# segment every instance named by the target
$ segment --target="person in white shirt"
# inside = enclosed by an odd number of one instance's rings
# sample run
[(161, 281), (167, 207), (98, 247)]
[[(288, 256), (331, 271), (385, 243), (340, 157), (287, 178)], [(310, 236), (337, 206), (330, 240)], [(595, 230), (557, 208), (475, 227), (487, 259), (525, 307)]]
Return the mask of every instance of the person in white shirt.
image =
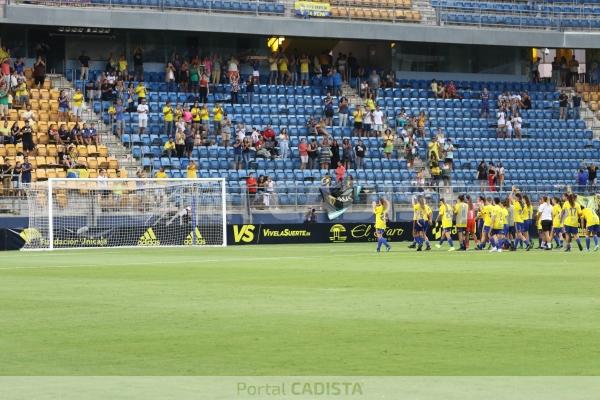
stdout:
[(236, 128), (236, 138), (240, 140), (242, 142), (246, 135), (246, 131), (245, 128), (243, 124), (238, 124)]
[(377, 133), (378, 134), (382, 132), (383, 130), (383, 122), (384, 114), (381, 110), (379, 106), (376, 106), (376, 110), (372, 112), (373, 118), (373, 122), (374, 126), (373, 128)]
[(518, 112), (513, 116), (513, 121), (515, 137), (521, 139), (522, 137), (522, 119), (519, 113)]
[(251, 139), (253, 144), (254, 144), (257, 142), (258, 142), (260, 136), (260, 132), (258, 131), (256, 127), (254, 127), (251, 135)]
[(506, 121), (506, 138), (512, 138), (513, 136), (513, 119), (511, 118)]
[(541, 247), (546, 250), (551, 250), (551, 238), (550, 233), (552, 229), (553, 216), (552, 215), (553, 208), (548, 201), (548, 196), (542, 196), (538, 210), (537, 218), (541, 220), (541, 224), (542, 230), (541, 235), (542, 242)]
[(137, 107), (139, 130), (139, 134), (143, 134), (145, 129), (148, 125), (148, 118), (149, 108), (146, 102), (145, 98), (142, 98), (140, 103)]
[(505, 137), (506, 131), (506, 115), (504, 109), (505, 108), (500, 108), (497, 114), (497, 127), (498, 125), (497, 131), (497, 135), (500, 139), (501, 138)]
[(373, 112), (366, 110), (366, 111), (363, 116), (363, 129), (365, 133), (365, 134), (368, 138), (371, 134), (373, 122)]

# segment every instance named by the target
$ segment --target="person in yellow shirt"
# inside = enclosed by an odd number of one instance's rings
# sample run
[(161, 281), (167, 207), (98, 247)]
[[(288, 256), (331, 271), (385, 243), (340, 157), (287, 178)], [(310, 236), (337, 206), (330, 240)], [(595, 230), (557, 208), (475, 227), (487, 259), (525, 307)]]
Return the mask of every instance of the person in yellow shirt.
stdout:
[(382, 197), (372, 203), (373, 213), (375, 217), (375, 229), (377, 240), (377, 252), (380, 252), (382, 245), (385, 246), (387, 251), (391, 251), (391, 247), (384, 236), (385, 231), (386, 227), (387, 215), (389, 207), (388, 202)]
[(173, 135), (174, 131), (174, 123), (175, 113), (170, 101), (167, 101), (165, 105), (162, 110), (163, 114), (163, 118), (164, 124), (165, 134), (169, 136)]
[(199, 113), (200, 119), (205, 131), (208, 132), (209, 128), (210, 118), (210, 113), (207, 104), (204, 104)]
[(530, 248), (531, 250), (531, 245), (525, 235), (527, 228), (525, 224), (525, 220), (528, 216), (528, 212), (526, 204), (524, 203), (522, 195), (514, 190), (511, 195), (512, 203), (514, 210), (514, 217), (516, 232), (515, 249), (521, 245), (519, 244), (524, 244), (529, 252)]
[(492, 230), (491, 232), (494, 239), (495, 244), (489, 252), (502, 252), (504, 242), (505, 228), (508, 212), (501, 204), (500, 198), (496, 197), (494, 200), (494, 204), (491, 210), (491, 222)]
[(278, 76), (278, 60), (277, 56), (274, 52), (268, 59), (270, 73), (269, 74), (269, 85), (277, 84)]
[(454, 251), (455, 249), (451, 235), (452, 234), (453, 218), (453, 208), (449, 204), (448, 205), (442, 197), (440, 200), (439, 210), (436, 222), (441, 225), (442, 232), (440, 242), (436, 244), (436, 248), (440, 248), (445, 240), (447, 240), (450, 247), (448, 251)]
[(194, 102), (194, 103), (190, 111), (192, 118), (192, 125), (194, 129), (198, 129), (200, 123), (201, 125), (203, 108), (199, 106), (198, 102)]
[(83, 112), (83, 104), (84, 98), (83, 94), (79, 88), (78, 87), (72, 97), (72, 111), (75, 117), (75, 122), (79, 122), (82, 116)]
[(224, 111), (220, 103), (217, 103), (213, 109), (213, 113), (214, 133), (216, 135), (220, 135), (222, 126), (222, 122), (224, 114)]
[(571, 251), (571, 243), (573, 239), (575, 239), (581, 252), (584, 251), (578, 234), (579, 222), (579, 218), (581, 214), (581, 206), (576, 202), (576, 198), (574, 194), (567, 194), (567, 201), (563, 204), (561, 217), (561, 221), (564, 226), (564, 230), (566, 235), (566, 240), (565, 251), (567, 252)]
[(163, 154), (170, 158), (176, 153), (176, 145), (172, 137), (171, 136), (165, 144), (163, 148), (164, 152)]
[(353, 113), (354, 124), (353, 135), (360, 137), (362, 137), (363, 133), (363, 121), (364, 111), (362, 107), (361, 106), (357, 106)]
[(126, 59), (124, 54), (122, 54), (119, 59), (118, 64), (119, 75), (124, 79), (124, 80), (128, 78), (128, 63)]
[(197, 178), (197, 170), (195, 162), (192, 160), (190, 160), (186, 172), (186, 177), (189, 179), (193, 178)]
[(552, 215), (553, 219), (551, 236), (554, 240), (556, 244), (557, 248), (561, 248), (563, 244), (563, 236), (562, 238), (563, 228), (561, 219), (562, 213), (562, 208), (560, 204), (560, 199), (557, 197), (553, 197), (552, 202)]
[(424, 197), (420, 196), (416, 199), (413, 198), (413, 229), (414, 243), (408, 248), (417, 248), (417, 251), (422, 251), (422, 247), (425, 242), (427, 251), (431, 249), (427, 236), (427, 231), (430, 227), (432, 211), (426, 203)]
[(167, 173), (166, 175), (165, 169), (164, 167), (160, 167), (159, 171), (156, 172), (155, 177), (155, 178), (160, 179), (166, 179), (167, 177)]
[(376, 108), (374, 97), (373, 95), (370, 95), (365, 101), (364, 105), (366, 109), (370, 111), (374, 111)]
[(291, 79), (291, 75), (289, 72), (288, 67), (289, 61), (287, 57), (283, 52), (279, 56), (277, 63), (278, 63), (279, 77), (279, 83), (283, 85), (285, 84), (285, 85), (289, 84), (289, 83)]
[(584, 226), (586, 230), (586, 248), (588, 252), (590, 249), (590, 238), (593, 237), (595, 248), (594, 246), (594, 251), (598, 251), (599, 247), (598, 238), (599, 233), (600, 235), (600, 219), (596, 211), (588, 207), (584, 208), (582, 207), (581, 215)]
[(138, 98), (138, 104), (141, 104), (142, 100), (146, 98), (147, 92), (147, 90), (143, 82), (141, 80), (136, 87), (135, 90), (135, 92)]
[(457, 198), (458, 200), (454, 207), (453, 212), (455, 216), (456, 226), (459, 241), (460, 245), (459, 250), (462, 251), (466, 251), (467, 228), (469, 207), (465, 200), (465, 196), (461, 194)]
[(481, 203), (479, 207), (481, 219), (483, 220), (482, 234), (479, 246), (475, 249), (479, 250), (483, 250), (488, 242), (494, 247), (493, 238), (491, 237), (492, 223), (492, 211), (493, 207), (491, 198), (486, 198), (481, 200)]
[(18, 83), (17, 88), (15, 92), (15, 96), (17, 100), (21, 105), (26, 105), (29, 101), (29, 95), (27, 87), (27, 84), (25, 80), (22, 80), (22, 81)]
[(300, 75), (301, 85), (305, 86), (309, 85), (310, 77), (310, 58), (305, 54), (303, 54), (300, 59), (299, 61), (300, 65)]

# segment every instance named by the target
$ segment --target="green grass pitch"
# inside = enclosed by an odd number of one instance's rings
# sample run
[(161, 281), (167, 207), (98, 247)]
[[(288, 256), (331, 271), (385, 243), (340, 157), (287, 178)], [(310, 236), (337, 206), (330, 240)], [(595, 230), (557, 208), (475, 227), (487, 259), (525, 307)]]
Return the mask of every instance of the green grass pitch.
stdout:
[(0, 375), (600, 375), (600, 253), (526, 252), (495, 254), (473, 252), (452, 254), (441, 250), (417, 253), (396, 242), (391, 253), (375, 254), (373, 244), (287, 245), (192, 249), (130, 249), (42, 252), (13, 252), (0, 254)]

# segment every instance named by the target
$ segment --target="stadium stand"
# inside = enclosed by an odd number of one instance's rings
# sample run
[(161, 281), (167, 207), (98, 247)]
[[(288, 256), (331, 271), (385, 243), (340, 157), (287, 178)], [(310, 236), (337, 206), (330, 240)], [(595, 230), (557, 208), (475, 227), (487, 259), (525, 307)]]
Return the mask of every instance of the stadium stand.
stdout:
[[(414, 135), (418, 150), (417, 157), (425, 162), (429, 159), (428, 140), (442, 130), (444, 139), (451, 139), (455, 148), (453, 159), (454, 164), (448, 181), (457, 186), (477, 184), (476, 173), (479, 162), (483, 159), (501, 164), (505, 173), (504, 190), (514, 185), (536, 187), (546, 192), (552, 188), (572, 184), (576, 171), (584, 162), (597, 160), (600, 154), (600, 142), (592, 139), (592, 134), (583, 121), (570, 110), (569, 119), (559, 121), (558, 92), (553, 84), (479, 82), (465, 81), (456, 83), (456, 98), (439, 98), (432, 93), (429, 80), (397, 80), (394, 88), (378, 89), (375, 103), (386, 113), (388, 126), (395, 130), (394, 150), (388, 159), (385, 154), (384, 137), (362, 137), (367, 150), (363, 169), (351, 165), (347, 172), (354, 177), (356, 183), (380, 193), (395, 187), (398, 192), (394, 201), (407, 201), (416, 188), (420, 173), (418, 168), (411, 168), (411, 160), (407, 157), (398, 115), (403, 108), (408, 116), (426, 115), (423, 138)], [(125, 113), (125, 131), (121, 139), (146, 170), (155, 172), (162, 168), (169, 177), (185, 177), (188, 164), (193, 160), (198, 167), (198, 177), (227, 177), (234, 204), (241, 204), (240, 194), (246, 192), (245, 179), (251, 173), (272, 177), (280, 193), (280, 204), (307, 204), (318, 200), (320, 182), (326, 175), (335, 176), (335, 170), (302, 169), (298, 149), (301, 140), (310, 141), (313, 137), (306, 126), (323, 116), (326, 91), (316, 79), (311, 86), (257, 85), (253, 103), (246, 103), (243, 95), (239, 104), (229, 104), (231, 87), (227, 84), (213, 85), (208, 100), (208, 109), (212, 111), (216, 103), (223, 103), (234, 128), (237, 123), (244, 123), (248, 136), (254, 127), (263, 132), (270, 124), (277, 134), (287, 128), (291, 151), (291, 158), (261, 157), (252, 152), (251, 163), (235, 170), (233, 149), (222, 145), (222, 137), (211, 132), (209, 142), (196, 142), (190, 157), (165, 156), (163, 148), (169, 137), (164, 131), (162, 110), (168, 100), (173, 106), (193, 103), (195, 96), (188, 92), (169, 92), (162, 73), (145, 73), (150, 112), (147, 133), (138, 134), (137, 113)], [(502, 95), (519, 95), (527, 92), (531, 98), (531, 109), (521, 109), (523, 139), (497, 138), (497, 98)], [(353, 134), (353, 104), (349, 110), (350, 119), (347, 127), (340, 127), (337, 113), (339, 97), (333, 96), (335, 114), (332, 127), (325, 127), (338, 142), (348, 139), (355, 146), (360, 138)], [(490, 117), (481, 119), (481, 94), (484, 87), (490, 91)], [(102, 114), (105, 123), (110, 123), (110, 117), (106, 112), (111, 102), (94, 103), (94, 111)], [(442, 169), (445, 163), (442, 158), (437, 164)], [(91, 71), (92, 78), (101, 71)], [(431, 176), (431, 167), (425, 175)], [(84, 82), (76, 81), (77, 87)], [(360, 85), (356, 79), (353, 86)]]
[(439, 19), (445, 23), (463, 25), (507, 26), (514, 27), (568, 29), (573, 30), (586, 30), (600, 28), (600, 3), (596, 1), (588, 1), (584, 0), (573, 2), (560, 1), (538, 2), (525, 1), (517, 2), (487, 1), (431, 0), (431, 5), (437, 10)]

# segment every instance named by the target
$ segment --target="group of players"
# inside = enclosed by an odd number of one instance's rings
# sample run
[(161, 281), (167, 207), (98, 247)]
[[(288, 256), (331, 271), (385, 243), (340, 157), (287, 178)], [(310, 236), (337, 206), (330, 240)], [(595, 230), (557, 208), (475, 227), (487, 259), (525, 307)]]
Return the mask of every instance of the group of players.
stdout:
[[(432, 208), (427, 204), (425, 198), (421, 196), (413, 200), (413, 242), (409, 247), (418, 251), (431, 250), (431, 243), (428, 237), (429, 228), (440, 233), (440, 241), (434, 245), (440, 249), (447, 240), (450, 251), (465, 251), (469, 249), (471, 240), (474, 240), (474, 249), (479, 251), (487, 249), (491, 252), (514, 251), (520, 248), (528, 251), (534, 248), (534, 239), (529, 235), (534, 225), (538, 233), (538, 249), (547, 250), (562, 248), (569, 252), (574, 241), (582, 252), (584, 248), (579, 235), (579, 226), (585, 231), (585, 249), (589, 251), (593, 239), (594, 251), (599, 250), (600, 221), (597, 210), (582, 206), (577, 200), (577, 194), (565, 193), (562, 198), (542, 196), (536, 211), (527, 194), (521, 194), (516, 187), (512, 191), (505, 199), (480, 196), (475, 203), (469, 195), (459, 195), (453, 206), (441, 198), (438, 214), (434, 222)], [(378, 242), (377, 252), (384, 245), (389, 252), (391, 248), (384, 236), (389, 205), (384, 198), (373, 203), (373, 212), (375, 216), (375, 226)], [(453, 231), (458, 235), (458, 249), (452, 237)]]

